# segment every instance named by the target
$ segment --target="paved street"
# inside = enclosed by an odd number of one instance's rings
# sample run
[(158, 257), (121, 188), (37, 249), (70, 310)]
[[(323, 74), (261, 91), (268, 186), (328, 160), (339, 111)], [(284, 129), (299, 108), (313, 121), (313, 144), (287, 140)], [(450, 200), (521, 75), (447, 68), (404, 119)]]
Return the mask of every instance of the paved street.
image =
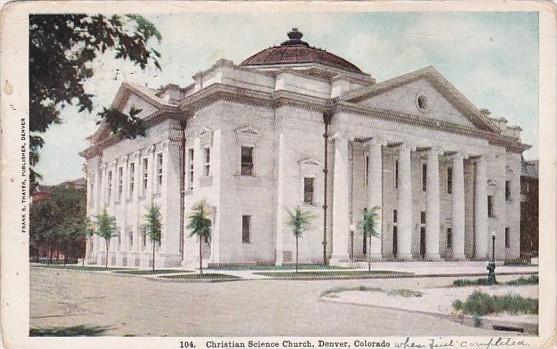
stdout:
[(364, 285), (375, 287), (408, 288), (434, 287), (450, 284), (454, 278), (295, 281), (289, 280), (252, 280), (218, 283), (179, 283), (154, 281), (139, 277), (44, 268), (31, 268), (31, 319), (30, 324), (32, 328), (57, 327), (67, 327), (79, 325), (98, 326), (106, 329), (103, 335), (168, 336), (316, 336), (324, 335), (335, 336), (442, 335), (492, 335), (509, 333), (483, 330), (469, 327), (431, 316), (412, 314), (402, 311), (322, 302), (317, 299), (322, 291), (335, 287)]

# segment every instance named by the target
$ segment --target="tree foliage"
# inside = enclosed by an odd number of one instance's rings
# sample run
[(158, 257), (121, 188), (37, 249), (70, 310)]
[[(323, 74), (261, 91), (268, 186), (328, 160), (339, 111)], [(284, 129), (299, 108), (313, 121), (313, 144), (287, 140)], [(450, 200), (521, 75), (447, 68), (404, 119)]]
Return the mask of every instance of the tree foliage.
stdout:
[(106, 251), (105, 260), (105, 267), (108, 268), (108, 256), (110, 244), (110, 240), (114, 237), (117, 236), (116, 232), (117, 228), (116, 221), (116, 217), (109, 215), (105, 209), (101, 215), (96, 217), (97, 222), (96, 223), (96, 227), (95, 234), (99, 236), (105, 240), (105, 248), (106, 246), (105, 253)]
[(49, 255), (48, 258), (51, 262), (53, 251), (58, 251), (64, 254), (65, 262), (68, 258), (73, 259), (83, 255), (85, 239), (88, 232), (86, 216), (86, 199), (85, 190), (59, 187), (55, 187), (50, 192), (50, 197), (44, 200), (32, 204), (30, 210), (30, 244), (31, 254), (38, 257), (39, 250), (47, 250)]
[(162, 229), (161, 218), (160, 207), (154, 204), (151, 204), (145, 217), (145, 223), (144, 227), (146, 235), (149, 237), (152, 243), (152, 254), (153, 260), (152, 269), (155, 270), (155, 251), (156, 243), (160, 243), (162, 236)]
[(188, 217), (189, 221), (187, 228), (191, 231), (190, 237), (198, 237), (199, 241), (199, 256), (200, 274), (204, 273), (203, 272), (202, 261), (203, 256), (202, 253), (202, 244), (204, 240), (210, 243), (211, 235), (211, 231), (212, 223), (209, 217), (209, 209), (206, 204), (204, 200), (194, 205), (192, 211)]
[[(29, 109), (30, 117), (29, 128), (32, 135), (30, 139), (31, 167), (35, 166), (39, 160), (38, 152), (44, 143), (40, 133), (44, 133), (50, 125), (60, 123), (60, 110), (69, 105), (77, 106), (79, 112), (93, 111), (93, 95), (85, 91), (84, 83), (94, 75), (93, 63), (98, 56), (111, 51), (115, 58), (130, 61), (144, 69), (151, 63), (160, 70), (159, 61), (160, 53), (150, 46), (150, 40), (161, 40), (161, 35), (153, 24), (141, 16), (135, 15), (116, 15), (108, 16), (102, 15), (68, 14), (58, 15), (31, 15), (29, 19), (29, 73), (30, 81), (29, 96), (30, 104)], [(128, 122), (122, 122), (121, 118), (106, 118), (112, 130), (124, 132), (118, 133), (126, 137), (135, 134), (138, 121), (132, 116)], [(30, 182), (34, 183), (41, 177), (32, 170)], [(100, 117), (106, 116), (107, 112), (101, 112)], [(132, 126), (128, 130), (125, 126)]]
[(367, 249), (368, 259), (368, 270), (371, 271), (371, 237), (378, 237), (379, 235), (377, 228), (377, 223), (379, 219), (379, 215), (378, 211), (380, 210), (380, 206), (376, 206), (370, 209), (364, 208), (363, 211), (362, 220), (360, 223), (360, 228), (369, 244), (369, 248)]
[(303, 237), (304, 232), (310, 229), (311, 225), (311, 221), (313, 220), (314, 216), (312, 213), (299, 206), (288, 212), (289, 218), (287, 222), (287, 225), (291, 230), (296, 239), (296, 248), (295, 269), (298, 273), (298, 242), (299, 238)]

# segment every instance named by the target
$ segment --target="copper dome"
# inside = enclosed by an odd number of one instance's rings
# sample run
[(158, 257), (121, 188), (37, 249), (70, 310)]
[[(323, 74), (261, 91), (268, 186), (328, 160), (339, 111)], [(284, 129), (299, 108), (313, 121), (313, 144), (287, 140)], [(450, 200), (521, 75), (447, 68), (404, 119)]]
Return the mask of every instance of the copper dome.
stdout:
[(318, 63), (358, 74), (364, 74), (361, 70), (353, 64), (342, 58), (324, 50), (312, 47), (306, 42), (301, 40), (303, 34), (295, 28), (287, 34), (290, 39), (284, 42), (279, 46), (276, 46), (265, 49), (255, 54), (244, 60), (240, 65), (245, 66), (272, 65), (289, 64), (312, 63)]

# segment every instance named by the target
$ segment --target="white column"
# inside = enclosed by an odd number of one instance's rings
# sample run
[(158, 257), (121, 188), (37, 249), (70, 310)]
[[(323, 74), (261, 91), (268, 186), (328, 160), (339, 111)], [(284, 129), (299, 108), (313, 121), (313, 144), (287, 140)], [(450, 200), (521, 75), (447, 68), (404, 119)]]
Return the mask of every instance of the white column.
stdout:
[(495, 258), (498, 259), (506, 259), (505, 236), (505, 229), (508, 225), (506, 214), (506, 208), (507, 204), (505, 196), (506, 168), (506, 161), (504, 153), (500, 153), (494, 158), (496, 169), (496, 190), (494, 200), (494, 214), (497, 221), (496, 235)]
[(277, 214), (276, 231), (276, 256), (275, 265), (283, 265), (283, 241), (284, 219), (284, 190), (285, 170), (284, 166), (285, 158), (285, 135), (280, 133), (279, 138), (278, 160), (277, 191), (277, 203), (276, 210)]
[(475, 259), (486, 259), (488, 251), (488, 223), (487, 200), (487, 162), (485, 155), (478, 158), (476, 162), (475, 189)]
[(426, 239), (426, 254), (425, 258), (429, 260), (440, 260), (439, 245), (440, 223), (440, 204), (439, 181), (439, 161), (438, 156), (443, 152), (439, 147), (434, 147), (428, 151), (426, 182)]
[(333, 250), (330, 262), (349, 261), (348, 246), (348, 238), (350, 222), (349, 215), (349, 199), (348, 156), (348, 143), (349, 139), (347, 135), (341, 132), (337, 132), (333, 137), (335, 144), (334, 177), (333, 194)]
[(464, 252), (465, 236), (465, 199), (464, 176), (464, 168), (463, 161), (464, 157), (461, 152), (457, 152), (452, 159), (452, 221), (451, 227), (452, 233), (452, 240), (453, 260), (464, 260), (465, 258)]
[(378, 218), (376, 223), (377, 237), (372, 237), (370, 242), (371, 246), (369, 253), (371, 253), (371, 258), (377, 260), (382, 259), (382, 209), (383, 205), (382, 194), (383, 185), (382, 176), (383, 169), (382, 162), (382, 146), (386, 144), (381, 139), (374, 137), (368, 144), (369, 151), (368, 174), (368, 210), (378, 206), (377, 214)]
[(401, 144), (399, 147), (399, 173), (398, 196), (398, 259), (412, 259), (411, 249), (412, 235), (412, 196), (411, 163), (411, 151), (413, 147), (407, 144)]

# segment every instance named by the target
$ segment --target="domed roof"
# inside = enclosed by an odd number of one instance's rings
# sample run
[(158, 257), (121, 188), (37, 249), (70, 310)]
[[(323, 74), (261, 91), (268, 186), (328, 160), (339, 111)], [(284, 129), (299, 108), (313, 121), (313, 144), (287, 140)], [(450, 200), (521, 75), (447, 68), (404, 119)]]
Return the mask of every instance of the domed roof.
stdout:
[(285, 41), (281, 45), (268, 48), (256, 53), (243, 61), (240, 66), (276, 65), (287, 64), (314, 63), (318, 63), (358, 74), (364, 74), (361, 70), (353, 64), (340, 57), (321, 49), (312, 47), (306, 42), (300, 39), (304, 36), (297, 28), (293, 28), (288, 34), (289, 40)]

